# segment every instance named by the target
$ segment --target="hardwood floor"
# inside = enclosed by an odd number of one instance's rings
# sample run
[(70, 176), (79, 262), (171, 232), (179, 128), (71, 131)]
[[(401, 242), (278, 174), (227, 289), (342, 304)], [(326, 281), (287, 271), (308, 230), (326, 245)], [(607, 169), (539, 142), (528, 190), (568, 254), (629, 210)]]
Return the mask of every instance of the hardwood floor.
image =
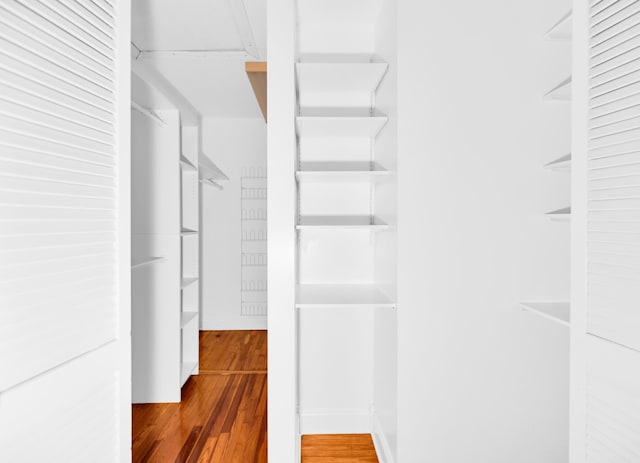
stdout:
[[(200, 333), (200, 374), (189, 379), (182, 391), (182, 402), (178, 404), (142, 404), (133, 406), (133, 463), (267, 463), (267, 423), (266, 419), (267, 389), (267, 331), (208, 331)], [(370, 435), (308, 435), (302, 437), (302, 463), (378, 463)]]
[(200, 375), (192, 377), (184, 386), (182, 392), (182, 402), (178, 404), (142, 404), (133, 406), (133, 462), (138, 463), (261, 463), (267, 461), (266, 444), (266, 404), (267, 382), (266, 367), (267, 339), (265, 331), (211, 331), (201, 333)]
[(342, 434), (338, 435), (306, 435), (302, 436), (302, 463), (378, 463), (378, 461), (372, 439), (370, 434)]

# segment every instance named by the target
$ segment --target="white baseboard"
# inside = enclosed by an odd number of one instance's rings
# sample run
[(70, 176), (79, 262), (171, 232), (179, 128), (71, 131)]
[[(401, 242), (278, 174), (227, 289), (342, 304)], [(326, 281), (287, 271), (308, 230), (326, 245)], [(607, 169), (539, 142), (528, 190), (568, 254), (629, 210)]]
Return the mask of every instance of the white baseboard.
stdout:
[(395, 460), (389, 444), (378, 417), (374, 412), (371, 416), (371, 433), (376, 453), (378, 457), (379, 463), (395, 463)]
[(365, 434), (371, 432), (371, 416), (368, 409), (303, 409), (299, 411), (300, 434)]

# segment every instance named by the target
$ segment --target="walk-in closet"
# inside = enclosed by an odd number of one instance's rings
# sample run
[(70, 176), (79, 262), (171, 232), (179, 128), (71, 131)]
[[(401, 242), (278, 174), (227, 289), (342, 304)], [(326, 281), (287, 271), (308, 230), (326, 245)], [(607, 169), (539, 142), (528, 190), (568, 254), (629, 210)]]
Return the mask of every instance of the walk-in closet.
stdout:
[(0, 0), (0, 462), (105, 463), (338, 463), (640, 463), (640, 45), (640, 0), (460, 0)]

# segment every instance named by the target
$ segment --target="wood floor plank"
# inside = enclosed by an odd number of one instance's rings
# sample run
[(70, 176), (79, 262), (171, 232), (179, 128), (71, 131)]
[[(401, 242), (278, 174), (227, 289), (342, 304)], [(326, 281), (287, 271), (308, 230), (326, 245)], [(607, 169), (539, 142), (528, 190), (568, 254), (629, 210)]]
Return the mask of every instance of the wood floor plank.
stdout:
[(302, 463), (345, 463), (349, 462), (362, 463), (378, 463), (378, 461), (371, 435), (367, 434), (337, 434), (335, 435), (306, 435), (302, 436)]

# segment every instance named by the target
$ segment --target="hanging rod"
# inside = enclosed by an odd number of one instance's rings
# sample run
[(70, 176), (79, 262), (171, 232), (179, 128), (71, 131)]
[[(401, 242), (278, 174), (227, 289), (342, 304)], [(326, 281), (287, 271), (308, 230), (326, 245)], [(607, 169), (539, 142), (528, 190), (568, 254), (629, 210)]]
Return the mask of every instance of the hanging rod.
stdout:
[(166, 122), (155, 113), (151, 110), (146, 108), (132, 100), (131, 103), (131, 108), (148, 117), (159, 123), (164, 126), (166, 125)]
[(200, 179), (200, 182), (206, 184), (213, 186), (219, 190), (223, 190), (224, 188), (223, 186), (216, 182), (210, 179)]

